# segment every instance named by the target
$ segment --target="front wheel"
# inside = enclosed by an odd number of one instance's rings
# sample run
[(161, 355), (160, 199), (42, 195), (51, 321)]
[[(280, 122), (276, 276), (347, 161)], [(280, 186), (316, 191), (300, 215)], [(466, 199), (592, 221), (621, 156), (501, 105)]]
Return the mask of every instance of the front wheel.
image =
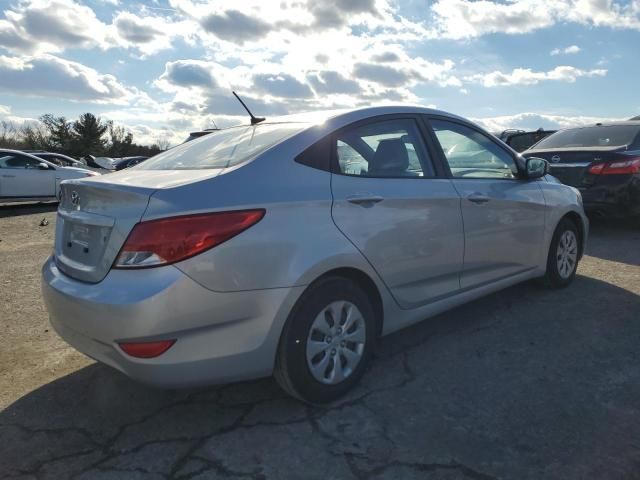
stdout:
[(577, 225), (571, 220), (565, 217), (558, 225), (552, 239), (548, 256), (546, 273), (544, 279), (547, 286), (554, 288), (563, 288), (569, 285), (573, 280), (576, 274), (579, 258), (580, 243), (578, 229)]
[(305, 292), (292, 311), (283, 331), (276, 360), (275, 377), (283, 389), (293, 396), (308, 403), (317, 404), (328, 403), (343, 395), (357, 383), (363, 374), (369, 361), (376, 333), (374, 308), (364, 291), (355, 283), (345, 278), (333, 277), (321, 280)]

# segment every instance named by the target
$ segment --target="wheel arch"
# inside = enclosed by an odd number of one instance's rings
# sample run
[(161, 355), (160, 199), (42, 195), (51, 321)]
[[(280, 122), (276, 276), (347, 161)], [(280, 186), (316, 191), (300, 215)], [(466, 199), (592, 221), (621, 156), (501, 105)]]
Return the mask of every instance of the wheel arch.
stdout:
[(584, 252), (585, 242), (586, 227), (584, 223), (583, 219), (579, 214), (574, 211), (569, 211), (562, 216), (558, 222), (559, 223), (555, 226), (559, 225), (562, 220), (567, 219), (571, 221), (578, 227), (579, 243), (579, 259), (582, 258)]
[(305, 290), (305, 292), (312, 288), (318, 283), (323, 280), (330, 277), (339, 277), (348, 279), (356, 284), (365, 291), (367, 297), (371, 299), (376, 318), (376, 337), (381, 336), (384, 322), (384, 306), (382, 296), (378, 286), (372, 278), (366, 273), (358, 268), (350, 267), (340, 267), (326, 271), (309, 284)]

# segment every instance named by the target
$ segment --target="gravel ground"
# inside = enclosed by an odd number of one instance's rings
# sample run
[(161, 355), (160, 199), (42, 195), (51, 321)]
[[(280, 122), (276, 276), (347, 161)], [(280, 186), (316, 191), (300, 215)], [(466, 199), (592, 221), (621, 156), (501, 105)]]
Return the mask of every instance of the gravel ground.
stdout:
[(97, 364), (66, 346), (49, 327), (40, 296), (39, 269), (52, 247), (56, 206), (0, 206), (0, 478), (165, 479), (245, 478), (260, 479), (424, 479), (574, 479), (640, 479), (640, 228), (596, 222), (575, 284), (563, 291), (544, 290), (530, 282), (487, 297), (385, 338), (368, 374), (352, 395), (327, 408), (308, 408), (286, 397), (271, 379), (194, 391), (161, 391), (138, 385), (110, 368)]

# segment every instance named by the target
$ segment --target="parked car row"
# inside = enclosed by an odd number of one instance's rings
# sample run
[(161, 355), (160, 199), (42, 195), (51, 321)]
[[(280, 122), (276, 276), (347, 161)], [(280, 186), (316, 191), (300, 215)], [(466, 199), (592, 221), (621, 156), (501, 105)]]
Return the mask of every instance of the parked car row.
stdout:
[(146, 156), (130, 156), (128, 157), (94, 157), (93, 161), (94, 160), (99, 166), (107, 171), (118, 171), (138, 164), (150, 158)]
[(60, 181), (85, 178), (101, 175), (97, 172), (89, 169), (76, 160), (63, 156), (49, 156), (44, 152), (30, 153), (7, 149), (0, 149), (0, 201), (4, 202), (11, 201), (33, 201), (54, 200), (60, 196)]
[(78, 159), (59, 153), (33, 150), (21, 151), (6, 149), (0, 149), (0, 202), (19, 201), (44, 201), (58, 198), (60, 190), (59, 185), (62, 180), (88, 177), (125, 169), (143, 162), (150, 157), (142, 156), (134, 156), (118, 158), (88, 156)]

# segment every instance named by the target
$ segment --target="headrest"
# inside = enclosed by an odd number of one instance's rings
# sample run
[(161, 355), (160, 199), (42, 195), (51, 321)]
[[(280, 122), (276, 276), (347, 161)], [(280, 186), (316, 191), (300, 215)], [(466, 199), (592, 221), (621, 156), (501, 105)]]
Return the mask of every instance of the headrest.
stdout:
[(378, 147), (372, 159), (369, 163), (368, 171), (370, 175), (382, 174), (391, 175), (404, 175), (409, 165), (409, 161), (408, 152), (405, 144), (401, 138), (397, 139), (386, 139), (379, 142)]

